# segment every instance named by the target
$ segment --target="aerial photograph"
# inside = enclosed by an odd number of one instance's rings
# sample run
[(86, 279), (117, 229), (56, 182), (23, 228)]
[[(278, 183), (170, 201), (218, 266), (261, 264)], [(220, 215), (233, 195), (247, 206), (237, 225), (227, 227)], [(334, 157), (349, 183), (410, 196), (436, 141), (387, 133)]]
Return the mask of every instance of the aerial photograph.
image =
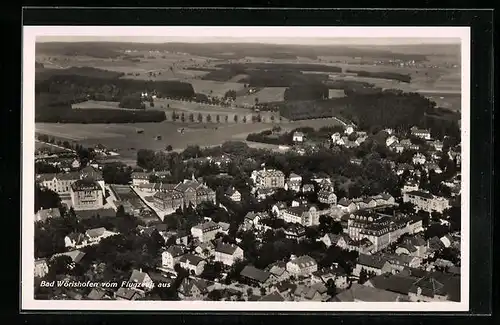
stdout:
[(444, 302), (461, 302), (461, 142), (461, 115), (462, 83), (461, 40), (416, 38), (304, 39), (297, 37), (280, 38), (166, 37), (111, 37), (109, 36), (37, 37), (35, 47), (34, 258), (34, 300), (108, 300), (262, 302)]

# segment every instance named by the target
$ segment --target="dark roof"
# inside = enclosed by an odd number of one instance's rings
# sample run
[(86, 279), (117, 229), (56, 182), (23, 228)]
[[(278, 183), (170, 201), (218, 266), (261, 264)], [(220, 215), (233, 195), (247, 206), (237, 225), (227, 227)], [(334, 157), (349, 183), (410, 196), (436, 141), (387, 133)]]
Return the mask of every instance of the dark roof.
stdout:
[(305, 267), (311, 266), (313, 265), (317, 265), (317, 262), (311, 257), (307, 255), (303, 255), (299, 257), (296, 258), (296, 259), (289, 261), (299, 266), (300, 268)]
[(98, 215), (102, 217), (112, 217), (116, 216), (116, 211), (110, 208), (111, 209), (105, 209), (85, 210), (75, 211), (77, 217), (83, 219), (87, 219), (92, 217)]
[(98, 237), (103, 235), (107, 228), (101, 227), (99, 228), (90, 229), (86, 231), (86, 235), (90, 237)]
[(248, 265), (244, 267), (244, 268), (240, 273), (241, 276), (256, 280), (260, 282), (264, 282), (270, 277), (271, 273), (265, 271), (254, 267), (249, 265)]
[(81, 260), (85, 255), (85, 253), (81, 251), (78, 250), (74, 250), (72, 251), (61, 253), (55, 254), (51, 257), (54, 258), (58, 256), (67, 256), (71, 258), (74, 263), (79, 263)]
[(285, 300), (279, 293), (275, 292), (274, 292), (262, 297), (259, 301), (285, 301)]
[(204, 259), (196, 255), (191, 254), (187, 254), (182, 256), (181, 256), (179, 260), (180, 263), (184, 263), (192, 265), (197, 265), (204, 260)]
[(383, 258), (380, 256), (375, 255), (359, 254), (358, 262), (357, 262), (359, 265), (366, 266), (378, 269), (382, 269), (382, 268), (385, 264), (387, 261)]
[(432, 199), (433, 197), (434, 196), (430, 193), (421, 191), (411, 191), (406, 193), (409, 195), (417, 196), (429, 199)]
[(124, 299), (128, 300), (132, 300), (135, 298), (142, 297), (142, 294), (141, 294), (137, 291), (130, 288), (120, 287), (116, 292), (116, 297), (124, 298)]
[(376, 288), (385, 290), (401, 294), (408, 295), (409, 291), (412, 286), (418, 279), (418, 278), (410, 276), (406, 276), (398, 274), (394, 274), (386, 273), (369, 279), (369, 282)]
[(221, 228), (220, 225), (210, 220), (211, 221), (206, 221), (197, 225), (194, 226), (194, 228), (197, 228), (202, 230), (202, 232), (207, 232)]
[(49, 209), (44, 209), (40, 210), (37, 212), (38, 216), (38, 219), (43, 221), (49, 218), (54, 218), (59, 217), (61, 216), (60, 212), (58, 208), (51, 208)]
[(359, 301), (368, 302), (393, 302), (402, 301), (403, 296), (399, 294), (385, 290), (381, 289), (374, 288), (367, 286), (355, 283), (353, 283), (350, 288), (337, 294), (332, 301), (349, 302)]
[(84, 178), (86, 179), (80, 179), (74, 182), (71, 186), (72, 190), (75, 191), (95, 190), (101, 190), (101, 188), (99, 184), (95, 181), (94, 180), (89, 178)]
[(216, 251), (219, 252), (230, 255), (233, 255), (239, 246), (238, 246), (234, 244), (228, 244), (220, 242), (219, 242), (216, 248)]
[(185, 250), (183, 246), (177, 245), (172, 245), (166, 249), (166, 252), (170, 253), (173, 257), (177, 257), (185, 254)]
[(87, 295), (87, 299), (92, 300), (102, 300), (106, 294), (107, 293), (103, 290), (94, 288), (95, 289), (92, 289), (90, 293)]

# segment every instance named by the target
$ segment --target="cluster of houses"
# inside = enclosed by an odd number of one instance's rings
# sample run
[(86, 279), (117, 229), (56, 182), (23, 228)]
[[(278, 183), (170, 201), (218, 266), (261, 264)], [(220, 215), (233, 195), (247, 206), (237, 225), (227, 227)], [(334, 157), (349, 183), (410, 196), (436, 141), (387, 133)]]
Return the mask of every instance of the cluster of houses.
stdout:
[(334, 145), (340, 146), (348, 148), (352, 148), (360, 146), (368, 137), (367, 133), (364, 131), (357, 131), (355, 125), (350, 124), (345, 127), (343, 134), (337, 132), (331, 135), (331, 143)]

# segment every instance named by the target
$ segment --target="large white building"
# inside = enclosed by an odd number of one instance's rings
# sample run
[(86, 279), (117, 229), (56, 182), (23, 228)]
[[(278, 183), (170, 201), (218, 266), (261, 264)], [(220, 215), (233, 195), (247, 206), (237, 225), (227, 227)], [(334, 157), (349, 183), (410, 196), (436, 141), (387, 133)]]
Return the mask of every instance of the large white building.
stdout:
[(415, 210), (421, 210), (426, 211), (430, 213), (435, 211), (441, 213), (446, 209), (450, 208), (450, 204), (448, 199), (441, 197), (436, 196), (430, 193), (421, 191), (412, 191), (403, 193), (403, 202), (409, 202), (415, 205)]
[(318, 270), (318, 265), (316, 261), (311, 257), (307, 255), (304, 255), (299, 257), (291, 259), (286, 265), (286, 269), (291, 275), (298, 276), (303, 276), (305, 277), (310, 275)]
[(202, 223), (192, 227), (191, 229), (191, 233), (193, 237), (199, 239), (200, 242), (206, 242), (211, 240), (214, 239), (216, 234), (221, 231), (221, 226), (218, 224), (212, 221), (206, 221)]
[(217, 245), (215, 251), (215, 261), (223, 263), (225, 265), (229, 266), (233, 265), (236, 260), (242, 260), (244, 256), (243, 250), (238, 246), (234, 244), (227, 244), (222, 242)]
[(103, 191), (100, 185), (95, 181), (91, 179), (80, 179), (71, 184), (70, 191), (71, 200), (74, 210), (91, 210), (102, 209), (104, 205)]

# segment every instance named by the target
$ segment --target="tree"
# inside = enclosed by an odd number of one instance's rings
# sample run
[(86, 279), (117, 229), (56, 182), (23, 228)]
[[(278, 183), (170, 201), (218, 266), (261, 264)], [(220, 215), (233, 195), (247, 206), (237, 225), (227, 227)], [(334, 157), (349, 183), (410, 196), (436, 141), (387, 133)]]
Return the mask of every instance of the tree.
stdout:
[(262, 296), (266, 295), (266, 288), (265, 287), (261, 287), (260, 290), (260, 292)]
[(216, 116), (216, 122), (219, 123), (220, 123), (220, 116), (218, 113)]
[(53, 278), (58, 275), (65, 275), (71, 270), (72, 260), (69, 256), (63, 255), (59, 255), (61, 256), (57, 256), (49, 261), (49, 278)]
[(363, 267), (360, 271), (358, 283), (360, 284), (364, 284), (368, 279), (368, 274), (367, 272)]
[(199, 123), (200, 121), (200, 124), (203, 120), (203, 115), (200, 113), (199, 113), (197, 119)]
[(191, 122), (194, 122), (194, 114), (192, 113), (190, 113), (188, 119), (189, 117), (189, 121)]
[(172, 152), (173, 148), (171, 145), (167, 145), (166, 147), (166, 151), (170, 152), (171, 150)]
[(212, 118), (210, 114), (209, 113), (206, 117), (207, 122), (211, 122)]
[(235, 114), (234, 117), (234, 122), (237, 123), (238, 121), (238, 115)]
[(185, 114), (184, 111), (181, 115), (181, 122), (185, 122)]
[(173, 111), (172, 114), (172, 121), (176, 121), (178, 116), (177, 115), (175, 111)]
[(229, 90), (225, 93), (224, 98), (236, 99), (236, 91), (234, 90)]
[(243, 116), (243, 118), (242, 122), (245, 123), (247, 122), (247, 117), (245, 116)]
[(327, 282), (327, 294), (331, 297), (335, 296), (337, 293), (337, 288), (334, 280), (333, 279), (329, 279)]

